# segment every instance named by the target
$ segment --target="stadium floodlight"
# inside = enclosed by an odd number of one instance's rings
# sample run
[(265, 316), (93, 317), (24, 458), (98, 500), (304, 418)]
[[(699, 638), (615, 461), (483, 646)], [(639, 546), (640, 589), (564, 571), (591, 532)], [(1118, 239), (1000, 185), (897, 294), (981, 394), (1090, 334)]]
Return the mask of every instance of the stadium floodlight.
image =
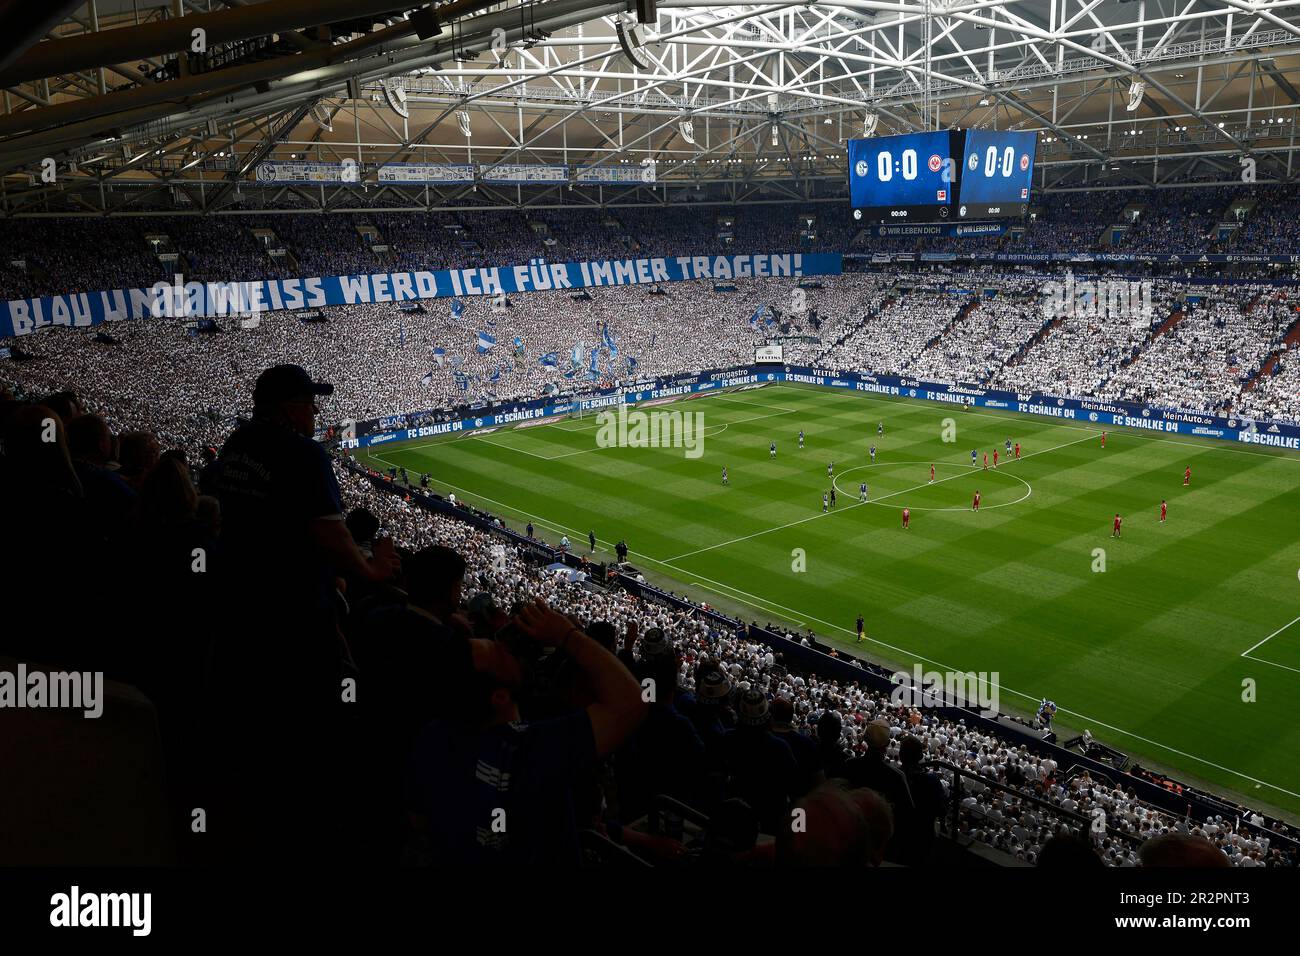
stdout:
[(463, 136), (470, 139), (472, 135), (472, 130), (470, 120), (470, 114), (465, 110), (461, 110), (457, 112), (457, 118), (460, 130)]
[(384, 96), (390, 108), (402, 118), (409, 118), (409, 110), (407, 106), (407, 96), (404, 81), (399, 77), (388, 77), (381, 81)]
[(874, 135), (878, 125), (879, 117), (875, 112), (871, 111), (864, 112), (863, 125), (863, 138), (870, 138)]
[(625, 55), (635, 68), (646, 70), (652, 69), (653, 64), (642, 50), (645, 44), (644, 33), (640, 24), (628, 15), (624, 14), (618, 17), (615, 24), (617, 39)]
[(695, 145), (693, 121), (690, 119), (679, 120), (679, 131), (682, 138), (687, 144)]
[(1131, 84), (1128, 93), (1129, 101), (1126, 107), (1126, 111), (1133, 112), (1137, 110), (1142, 100), (1146, 86), (1145, 81), (1135, 80)]
[(317, 125), (323, 130), (329, 132), (333, 132), (332, 119), (328, 109), (322, 100), (318, 100), (310, 107), (310, 114)]

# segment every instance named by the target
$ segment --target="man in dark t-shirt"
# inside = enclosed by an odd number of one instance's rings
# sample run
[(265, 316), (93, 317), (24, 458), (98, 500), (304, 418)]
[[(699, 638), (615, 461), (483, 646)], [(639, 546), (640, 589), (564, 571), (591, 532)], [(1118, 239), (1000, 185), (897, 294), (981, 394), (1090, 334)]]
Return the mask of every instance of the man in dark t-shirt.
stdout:
[(328, 798), (306, 801), (320, 819), (297, 820), (291, 830), (304, 841), (296, 846), (282, 834), (276, 806), (265, 795), (277, 792), (332, 792), (328, 767), (339, 758), (337, 732), (344, 680), (349, 674), (349, 654), (340, 637), (334, 611), (336, 577), (378, 582), (391, 578), (398, 566), (390, 539), (378, 540), (369, 559), (358, 548), (344, 522), (339, 489), (328, 454), (313, 439), (318, 396), (332, 394), (332, 385), (314, 382), (300, 366), (280, 365), (261, 373), (254, 390), (254, 418), (234, 431), (204, 476), (204, 491), (220, 500), (224, 554), (220, 575), (220, 604), (210, 613), (214, 636), (209, 677), (215, 775), (236, 820), (237, 840), (225, 846), (236, 858), (256, 845), (277, 847), (285, 856), (301, 861), (330, 843), (328, 828), (306, 837), (315, 827), (326, 828), (339, 817)]

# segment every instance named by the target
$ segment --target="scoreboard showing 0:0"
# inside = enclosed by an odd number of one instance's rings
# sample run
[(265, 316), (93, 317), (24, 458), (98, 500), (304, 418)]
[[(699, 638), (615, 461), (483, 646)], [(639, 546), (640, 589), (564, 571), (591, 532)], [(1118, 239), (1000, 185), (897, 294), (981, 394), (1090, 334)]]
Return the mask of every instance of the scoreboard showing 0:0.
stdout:
[(906, 180), (914, 180), (917, 175), (917, 155), (915, 149), (907, 149), (901, 152), (901, 164), (896, 162), (888, 151), (880, 151), (877, 157), (878, 177), (881, 182), (888, 182), (892, 179), (895, 165), (901, 165), (901, 175)]
[(973, 130), (918, 133), (849, 141), (849, 180), (851, 201), (855, 219), (877, 222), (936, 222), (1026, 215), (1028, 207), (1037, 134)]
[(873, 220), (900, 222), (931, 222), (946, 218), (953, 195), (955, 181), (950, 132), (934, 132), (849, 141), (849, 153), (851, 202), (854, 208)]
[[(998, 148), (994, 146), (988, 146), (986, 154), (984, 176), (991, 178), (999, 173), (1004, 177), (1010, 177), (1014, 171), (1016, 160), (1015, 148), (1008, 146), (1002, 152), (1000, 167), (999, 162)], [(978, 165), (978, 154), (972, 153), (970, 159), (972, 169)]]
[(957, 219), (1022, 215), (1026, 212), (1032, 183), (1033, 162), (1038, 134), (1031, 132), (1005, 132), (973, 130), (965, 134), (964, 150), (965, 162), (960, 181)]

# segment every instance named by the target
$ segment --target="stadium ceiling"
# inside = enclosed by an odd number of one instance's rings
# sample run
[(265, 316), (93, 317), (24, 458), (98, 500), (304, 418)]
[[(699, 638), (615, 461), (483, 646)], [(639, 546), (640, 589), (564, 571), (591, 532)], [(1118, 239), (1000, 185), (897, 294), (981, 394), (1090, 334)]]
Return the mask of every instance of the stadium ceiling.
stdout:
[[(1300, 0), (841, 0), (739, 4), (658, 0), (402, 3), (385, 0), (0, 0), (0, 33), (9, 43), (0, 56), (0, 211), (7, 215), (428, 208), (717, 201), (841, 201), (845, 194), (845, 142), (873, 124), (876, 134), (951, 127), (1038, 130), (1038, 189), (1170, 187), (1196, 182), (1240, 182), (1247, 156), (1259, 182), (1292, 180), (1300, 90)], [(356, 164), (356, 183), (265, 183), (258, 166), (274, 160)], [(380, 182), (379, 167), (398, 163), (474, 166), (475, 182), (422, 185)], [(567, 180), (525, 186), (489, 182), (499, 164), (567, 167)], [(621, 166), (632, 185), (575, 181), (578, 171)]]

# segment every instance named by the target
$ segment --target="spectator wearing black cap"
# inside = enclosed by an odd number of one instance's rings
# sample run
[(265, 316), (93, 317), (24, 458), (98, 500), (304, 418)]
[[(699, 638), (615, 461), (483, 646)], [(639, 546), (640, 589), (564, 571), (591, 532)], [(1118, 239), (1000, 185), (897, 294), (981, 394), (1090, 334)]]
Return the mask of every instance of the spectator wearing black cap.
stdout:
[[(337, 626), (335, 592), (340, 576), (382, 582), (398, 569), (391, 542), (367, 561), (344, 525), (338, 484), (327, 452), (313, 440), (317, 397), (333, 393), (331, 385), (314, 382), (301, 366), (279, 365), (262, 372), (254, 390), (254, 417), (231, 434), (205, 478), (205, 489), (220, 501), (225, 559), (219, 580), (224, 589), (212, 656), (210, 717), (215, 741), (221, 745), (214, 768), (233, 838), (221, 847), (235, 855), (276, 853), (297, 861), (328, 855), (332, 836), (343, 815), (330, 797), (339, 797), (337, 768), (344, 681), (351, 659)], [(268, 793), (311, 792), (291, 828), (282, 828), (277, 805), (266, 798)]]
[(272, 591), (279, 601), (292, 603), (319, 618), (328, 614), (333, 577), (341, 574), (374, 581), (386, 580), (397, 570), (390, 550), (367, 561), (344, 524), (337, 482), (327, 452), (313, 440), (317, 397), (332, 394), (332, 385), (313, 382), (307, 372), (296, 365), (279, 365), (261, 373), (254, 390), (254, 417), (231, 434), (205, 479), (205, 489), (220, 500), (225, 541), (239, 574), (239, 584), (260, 591)]
[(799, 772), (797, 763), (787, 744), (772, 733), (768, 699), (762, 691), (751, 689), (742, 693), (737, 709), (738, 725), (724, 735), (721, 748), (728, 785), (728, 794), (743, 799), (756, 810), (763, 833), (775, 834), (781, 828), (790, 826), (787, 811), (798, 787)]

